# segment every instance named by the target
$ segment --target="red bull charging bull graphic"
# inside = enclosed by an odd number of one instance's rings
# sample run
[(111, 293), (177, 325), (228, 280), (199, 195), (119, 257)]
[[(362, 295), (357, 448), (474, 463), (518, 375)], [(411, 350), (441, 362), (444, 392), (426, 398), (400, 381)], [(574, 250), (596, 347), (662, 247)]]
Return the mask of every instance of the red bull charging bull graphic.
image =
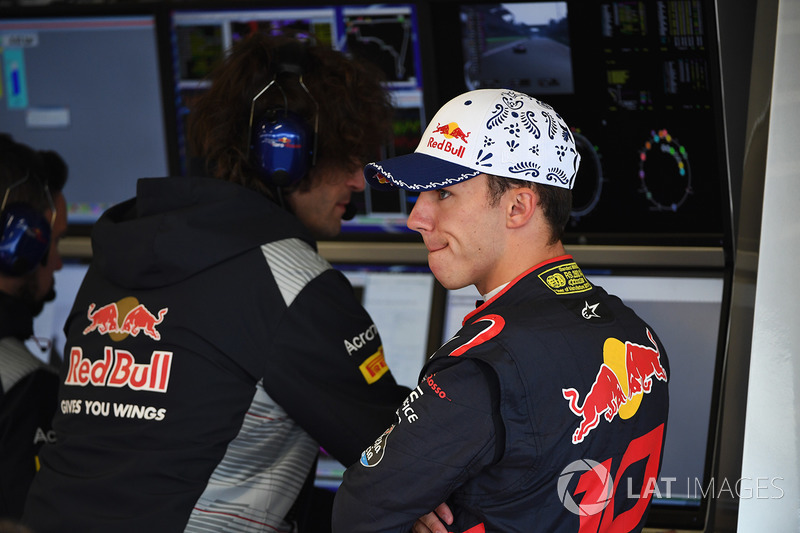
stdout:
[(667, 374), (660, 361), (660, 352), (649, 328), (645, 333), (654, 347), (644, 346), (630, 342), (623, 342), (614, 338), (609, 338), (604, 342), (603, 353), (604, 360), (590, 389), (584, 398), (582, 404), (579, 403), (579, 392), (573, 388), (562, 389), (563, 396), (569, 403), (570, 410), (582, 420), (572, 436), (572, 444), (579, 444), (601, 422), (601, 416), (610, 422), (617, 416), (623, 419), (631, 418), (637, 411), (645, 394), (651, 392), (653, 378), (667, 383)]
[[(82, 348), (75, 346), (70, 349), (69, 370), (64, 384), (83, 387), (87, 385), (114, 387), (128, 387), (134, 390), (142, 390), (156, 392), (167, 392), (172, 360), (172, 352), (153, 350), (149, 363), (137, 363), (130, 352), (105, 346), (103, 359), (95, 361), (84, 357)], [(112, 341), (121, 341), (129, 335), (136, 337), (141, 333), (156, 341), (161, 340), (161, 335), (157, 328), (168, 312), (168, 308), (164, 308), (154, 313), (149, 310), (134, 297), (127, 297), (117, 301), (98, 307), (96, 303), (90, 303), (87, 312), (88, 325), (83, 331), (83, 336), (94, 332), (109, 336)]]
[(113, 302), (96, 309), (96, 303), (91, 303), (86, 313), (90, 324), (83, 331), (84, 336), (95, 331), (101, 334), (108, 334), (113, 340), (118, 341), (129, 335), (136, 337), (140, 332), (157, 341), (161, 339), (161, 335), (156, 328), (163, 320), (169, 309), (164, 308), (153, 314), (145, 305), (141, 304), (133, 297), (127, 297), (117, 302)]

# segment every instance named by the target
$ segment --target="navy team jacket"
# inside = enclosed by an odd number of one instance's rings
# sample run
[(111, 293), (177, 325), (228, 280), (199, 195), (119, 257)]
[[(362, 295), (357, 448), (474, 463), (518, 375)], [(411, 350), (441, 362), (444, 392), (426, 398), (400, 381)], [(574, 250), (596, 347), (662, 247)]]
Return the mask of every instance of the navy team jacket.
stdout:
[(361, 451), (393, 420), (394, 412), (409, 390), (396, 384), (386, 364), (378, 331), (345, 277), (316, 253), (316, 245), (296, 218), (260, 194), (225, 181), (196, 178), (140, 179), (136, 198), (109, 209), (93, 228), (93, 259), (65, 326), (67, 340), (54, 425), (59, 442), (43, 446), (40, 469), (31, 489), (22, 519), (37, 533), (195, 531), (290, 532), (303, 517), (295, 506), (313, 469), (320, 446), (345, 465), (357, 461)]

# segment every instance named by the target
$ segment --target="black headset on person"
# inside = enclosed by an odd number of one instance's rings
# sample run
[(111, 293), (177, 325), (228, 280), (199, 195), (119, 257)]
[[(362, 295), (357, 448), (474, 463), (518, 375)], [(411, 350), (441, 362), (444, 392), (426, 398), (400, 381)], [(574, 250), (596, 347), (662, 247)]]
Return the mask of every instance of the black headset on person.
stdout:
[(51, 232), (56, 214), (55, 206), (47, 184), (44, 185), (44, 193), (50, 205), (51, 213), (50, 221), (32, 206), (21, 202), (8, 203), (9, 194), (14, 188), (23, 184), (29, 179), (33, 179), (28, 171), (25, 177), (11, 184), (5, 191), (0, 208), (0, 273), (10, 276), (22, 276), (34, 270), (37, 266), (46, 262), (50, 246)]
[[(300, 42), (280, 46), (275, 52), (274, 59), (276, 66), (272, 80), (252, 98), (250, 113), (248, 150), (252, 156), (252, 162), (265, 184), (278, 190), (296, 185), (308, 172), (316, 162), (319, 109), (319, 105), (303, 82), (303, 77), (309, 57), (305, 44)], [(300, 86), (313, 104), (315, 110), (312, 126), (298, 114), (290, 110), (286, 95), (280, 84), (288, 77), (295, 77)], [(256, 101), (271, 89), (278, 89), (283, 96), (284, 106), (271, 108), (259, 118), (254, 117)]]
[[(297, 185), (316, 163), (319, 116), (319, 104), (305, 85), (302, 77), (311, 58), (305, 42), (297, 41), (277, 47), (274, 55), (275, 73), (271, 81), (252, 98), (249, 123), (248, 154), (262, 181), (276, 193), (278, 203), (285, 207), (283, 199), (283, 189)], [(285, 92), (281, 86), (281, 81), (293, 76), (314, 106), (313, 125), (297, 113), (290, 110)], [(255, 118), (255, 102), (273, 87), (281, 92), (284, 103), (283, 107), (271, 108), (259, 118)], [(347, 206), (342, 218), (350, 221), (357, 213), (356, 205), (351, 202)]]

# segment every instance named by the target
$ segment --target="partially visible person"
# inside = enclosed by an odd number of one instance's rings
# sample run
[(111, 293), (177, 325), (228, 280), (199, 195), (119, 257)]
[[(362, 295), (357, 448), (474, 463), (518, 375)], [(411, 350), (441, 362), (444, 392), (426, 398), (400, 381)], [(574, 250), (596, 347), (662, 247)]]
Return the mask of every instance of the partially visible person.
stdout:
[(304, 531), (319, 447), (345, 465), (355, 462), (363, 449), (392, 421), (396, 407), (410, 391), (396, 383), (386, 364), (380, 335), (346, 279), (317, 253), (316, 239), (337, 235), (354, 193), (364, 189), (363, 165), (380, 150), (391, 134), (392, 104), (375, 71), (327, 47), (255, 33), (237, 42), (212, 76), (210, 88), (191, 104), (188, 133), (195, 153), (205, 159), (208, 176), (140, 178), (135, 198), (108, 209), (92, 229), (93, 259), (66, 323), (66, 354), (60, 377), (59, 409), (54, 420), (59, 442), (42, 450), (42, 465), (27, 502), (23, 521), (38, 533), (65, 532), (231, 531), (244, 532)]
[(407, 532), (419, 517), (444, 501), (449, 508), (446, 531), (461, 533), (598, 532), (641, 532), (660, 469), (668, 411), (668, 359), (655, 331), (619, 299), (592, 283), (566, 251), (561, 240), (571, 209), (571, 190), (581, 161), (571, 131), (553, 108), (527, 95), (509, 90), (484, 89), (465, 93), (448, 102), (435, 115), (415, 153), (368, 165), (364, 175), (377, 188), (398, 187), (420, 194), (408, 219), (408, 227), (422, 234), (432, 272), (447, 290), (474, 285), (485, 300), (464, 318), (462, 329), (431, 356), (422, 372), (420, 384), (404, 402), (393, 423), (346, 472), (334, 502), (333, 533)]
[(66, 203), (62, 191), (69, 170), (57, 152), (36, 150), (15, 140), (7, 134), (0, 134), (0, 518), (17, 519), (21, 517), (26, 496), (39, 464), (38, 454), (42, 445), (55, 439), (51, 424), (56, 407), (58, 380), (56, 370), (28, 351), (24, 342), (32, 338), (34, 318), (41, 312), (45, 303), (54, 299), (54, 272), (63, 267), (57, 244), (67, 229)]

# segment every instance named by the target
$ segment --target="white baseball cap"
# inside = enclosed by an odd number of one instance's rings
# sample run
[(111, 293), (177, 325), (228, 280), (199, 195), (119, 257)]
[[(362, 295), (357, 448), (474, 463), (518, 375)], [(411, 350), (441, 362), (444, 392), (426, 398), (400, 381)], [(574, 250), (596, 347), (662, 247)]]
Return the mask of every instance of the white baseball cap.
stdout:
[(376, 189), (400, 188), (418, 192), (446, 187), (484, 173), (571, 189), (579, 167), (580, 159), (572, 132), (552, 107), (526, 94), (506, 89), (480, 89), (461, 94), (448, 102), (434, 115), (414, 153), (367, 164), (363, 172), (368, 183)]

